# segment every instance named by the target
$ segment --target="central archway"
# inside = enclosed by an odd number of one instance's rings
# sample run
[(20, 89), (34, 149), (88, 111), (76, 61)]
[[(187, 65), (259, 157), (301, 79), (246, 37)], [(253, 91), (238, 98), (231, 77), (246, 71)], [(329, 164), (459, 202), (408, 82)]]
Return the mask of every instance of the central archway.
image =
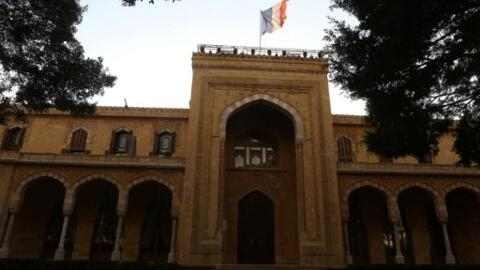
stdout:
[[(278, 105), (266, 100), (256, 100), (241, 107), (231, 113), (226, 123), (226, 134), (224, 154), (224, 180), (223, 184), (224, 222), (224, 234), (223, 263), (229, 264), (240, 263), (258, 263), (295, 264), (299, 263), (299, 243), (297, 193), (296, 126), (288, 112)], [(248, 204), (244, 204), (247, 194), (259, 194), (251, 192), (258, 192), (271, 202), (275, 213), (271, 210), (270, 220), (257, 220), (256, 210), (248, 208)], [(268, 249), (254, 251), (261, 241), (268, 241)], [(255, 235), (255, 229), (264, 234), (267, 227), (271, 232), (270, 236)], [(268, 211), (258, 199), (258, 211)], [(254, 238), (247, 241), (247, 237), (243, 235), (249, 234)], [(259, 254), (257, 258), (255, 254), (246, 254), (251, 251)]]
[(237, 241), (238, 263), (251, 264), (275, 264), (275, 242), (274, 209), (274, 203), (265, 195), (257, 191), (247, 194), (239, 203), (238, 218), (238, 239)]

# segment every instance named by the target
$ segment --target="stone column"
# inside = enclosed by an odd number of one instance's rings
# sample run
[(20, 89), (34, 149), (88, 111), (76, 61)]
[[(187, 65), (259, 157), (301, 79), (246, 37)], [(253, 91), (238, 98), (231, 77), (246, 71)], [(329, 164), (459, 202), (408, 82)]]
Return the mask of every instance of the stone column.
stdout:
[(124, 215), (118, 215), (118, 218), (117, 227), (115, 239), (114, 248), (111, 255), (111, 260), (114, 261), (119, 261), (121, 258), (120, 245), (120, 241), (123, 228), (123, 223)]
[(400, 243), (401, 239), (401, 235), (403, 231), (403, 227), (399, 219), (395, 220), (392, 220), (393, 226), (394, 224), (395, 244), (395, 263), (400, 264), (401, 264), (405, 263), (405, 259), (401, 249), (401, 245)]
[(170, 250), (168, 254), (168, 263), (173, 263), (175, 262), (176, 246), (176, 242), (177, 224), (177, 217), (172, 217), (172, 224), (170, 246)]
[(57, 260), (61, 260), (65, 259), (65, 252), (64, 245), (67, 231), (69, 220), (69, 214), (64, 214), (64, 218), (58, 246), (55, 252), (54, 259)]
[(13, 227), (15, 216), (16, 213), (14, 212), (10, 212), (12, 213), (9, 213), (7, 226), (0, 250), (0, 258), (7, 258), (9, 253), (9, 242), (11, 235), (11, 234)]
[(350, 251), (349, 235), (348, 224), (348, 217), (344, 217), (343, 222), (343, 226), (345, 242), (345, 255), (347, 260), (347, 264), (352, 264), (353, 262), (353, 260)]
[(452, 252), (451, 247), (449, 236), (447, 228), (447, 221), (445, 220), (443, 220), (439, 222), (441, 222), (444, 239), (444, 243), (446, 251), (446, 254), (445, 259), (447, 264), (456, 264), (456, 260), (455, 257)]
[(396, 196), (394, 196), (388, 199), (389, 205), (389, 216), (392, 223), (394, 227), (395, 245), (395, 263), (398, 264), (404, 264), (405, 260), (404, 256), (402, 252), (401, 245), (400, 240), (401, 242), (401, 235), (403, 231), (403, 227), (401, 221), (400, 214), (400, 210), (397, 203), (396, 199)]

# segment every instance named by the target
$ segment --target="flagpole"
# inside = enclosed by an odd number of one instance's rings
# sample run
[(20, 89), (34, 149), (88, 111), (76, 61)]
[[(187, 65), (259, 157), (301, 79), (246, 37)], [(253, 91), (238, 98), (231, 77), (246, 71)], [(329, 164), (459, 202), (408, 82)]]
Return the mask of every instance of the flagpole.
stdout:
[(262, 45), (261, 46), (262, 42), (262, 21), (263, 23), (262, 19), (263, 20), (262, 16), (262, 12), (260, 9), (260, 20), (259, 35), (259, 49), (261, 49)]

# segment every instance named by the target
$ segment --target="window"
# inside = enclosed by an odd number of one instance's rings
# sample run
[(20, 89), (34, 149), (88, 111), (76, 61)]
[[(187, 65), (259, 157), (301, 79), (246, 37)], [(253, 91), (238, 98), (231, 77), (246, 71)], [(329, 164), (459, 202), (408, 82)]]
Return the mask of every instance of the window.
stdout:
[(69, 152), (72, 153), (81, 153), (85, 152), (87, 136), (89, 134), (85, 130), (80, 128), (76, 130), (72, 133), (71, 138)]
[(17, 151), (21, 148), (25, 131), (25, 128), (16, 127), (6, 130), (5, 133), (4, 138), (3, 145), (2, 149), (5, 150)]
[(118, 131), (114, 131), (112, 134), (112, 138), (110, 150), (110, 153), (115, 154), (129, 154), (133, 155), (135, 151), (135, 139), (133, 136), (133, 132), (131, 131), (122, 130)]
[(240, 138), (234, 147), (234, 168), (253, 167), (273, 167), (277, 166), (277, 155), (276, 144), (272, 140), (257, 132), (252, 132)]
[(153, 151), (154, 155), (160, 155), (169, 156), (173, 154), (174, 150), (174, 145), (175, 133), (173, 132), (168, 131), (164, 131), (160, 133), (156, 132), (155, 135), (154, 149)]
[(343, 162), (352, 162), (354, 161), (352, 147), (351, 141), (347, 137), (341, 136), (343, 137), (338, 138), (337, 142), (338, 152), (338, 161)]

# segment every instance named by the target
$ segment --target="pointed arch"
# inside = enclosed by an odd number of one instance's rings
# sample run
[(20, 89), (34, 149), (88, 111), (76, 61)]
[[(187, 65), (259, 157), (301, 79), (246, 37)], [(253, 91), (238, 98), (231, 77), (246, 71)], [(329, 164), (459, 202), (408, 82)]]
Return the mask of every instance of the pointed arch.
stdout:
[(254, 94), (256, 95), (249, 96), (239, 100), (227, 107), (223, 112), (220, 119), (219, 132), (220, 138), (225, 139), (226, 135), (226, 129), (228, 120), (232, 114), (240, 108), (250, 103), (258, 101), (265, 101), (275, 105), (285, 112), (287, 116), (291, 119), (295, 128), (295, 137), (297, 142), (302, 142), (304, 138), (304, 124), (302, 118), (298, 112), (294, 107), (279, 99), (266, 94)]
[(449, 185), (443, 189), (442, 196), (442, 198), (445, 202), (446, 198), (446, 197), (450, 192), (460, 188), (463, 188), (468, 190), (479, 195), (480, 195), (480, 188), (476, 186), (469, 183), (463, 182), (459, 182)]
[(412, 183), (408, 183), (401, 186), (396, 189), (394, 193), (394, 197), (395, 197), (397, 201), (399, 196), (403, 191), (405, 191), (412, 188), (418, 188), (425, 191), (426, 193), (430, 194), (433, 200), (437, 217), (441, 218), (444, 214), (444, 205), (442, 201), (442, 197), (438, 191), (434, 188), (431, 186), (424, 183), (418, 182), (414, 182)]
[(73, 210), (73, 205), (77, 195), (79, 187), (85, 183), (86, 183), (93, 180), (100, 179), (110, 183), (115, 186), (118, 192), (120, 198), (124, 192), (119, 183), (118, 180), (110, 176), (102, 174), (94, 174), (85, 177), (76, 182), (68, 189), (67, 188), (66, 195), (64, 205), (64, 212), (68, 212)]
[(20, 182), (18, 186), (15, 190), (10, 196), (10, 203), (9, 207), (10, 211), (15, 212), (18, 210), (23, 200), (24, 195), (27, 188), (31, 183), (42, 178), (47, 177), (57, 181), (61, 183), (64, 187), (66, 192), (70, 185), (68, 180), (66, 176), (53, 172), (38, 172), (28, 176), (22, 180)]
[(145, 182), (152, 181), (156, 182), (168, 188), (172, 194), (172, 214), (174, 215), (178, 215), (179, 209), (179, 204), (180, 202), (179, 195), (176, 189), (174, 184), (170, 181), (158, 176), (154, 175), (146, 175), (148, 176), (144, 176), (137, 178), (126, 185), (125, 194), (126, 192), (126, 197), (125, 204), (128, 205), (128, 201), (130, 192), (132, 188), (136, 186)]
[(95, 174), (87, 176), (83, 178), (82, 178), (73, 185), (72, 186), (71, 188), (75, 194), (79, 186), (80, 186), (83, 184), (92, 180), (101, 179), (106, 181), (114, 185), (117, 189), (119, 192), (121, 189), (121, 185), (120, 185), (118, 180), (111, 176), (103, 174)]
[(382, 186), (374, 182), (369, 181), (365, 181), (353, 185), (345, 190), (342, 200), (342, 214), (343, 218), (348, 218), (349, 212), (349, 198), (351, 193), (361, 188), (365, 187), (369, 187), (374, 189), (384, 194), (386, 201), (387, 205), (391, 203), (395, 198), (392, 192), (385, 187)]

